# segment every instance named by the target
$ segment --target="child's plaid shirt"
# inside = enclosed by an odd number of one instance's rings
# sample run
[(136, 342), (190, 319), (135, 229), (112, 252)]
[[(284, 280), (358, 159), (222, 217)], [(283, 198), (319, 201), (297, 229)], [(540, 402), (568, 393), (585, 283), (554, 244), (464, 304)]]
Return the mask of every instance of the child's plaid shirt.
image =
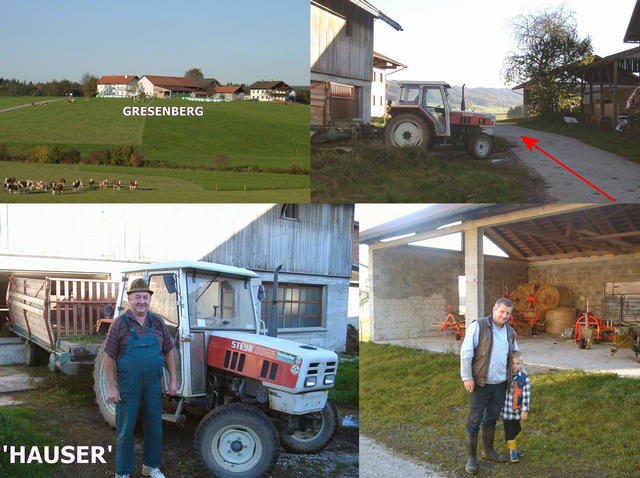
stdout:
[(520, 412), (523, 410), (528, 412), (530, 403), (530, 383), (527, 374), (521, 369), (513, 377), (510, 386), (507, 391), (502, 412), (502, 418), (508, 420), (520, 420)]

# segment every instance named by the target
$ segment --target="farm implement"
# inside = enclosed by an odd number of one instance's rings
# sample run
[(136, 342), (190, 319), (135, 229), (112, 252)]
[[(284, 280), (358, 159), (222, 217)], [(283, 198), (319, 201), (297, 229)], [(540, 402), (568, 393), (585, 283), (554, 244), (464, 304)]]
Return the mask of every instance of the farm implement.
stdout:
[(466, 329), (465, 316), (464, 314), (456, 314), (452, 309), (450, 305), (447, 305), (448, 313), (444, 321), (434, 323), (435, 326), (440, 327), (440, 333), (442, 334), (448, 330), (452, 330), (456, 336), (456, 340), (460, 340), (465, 334)]

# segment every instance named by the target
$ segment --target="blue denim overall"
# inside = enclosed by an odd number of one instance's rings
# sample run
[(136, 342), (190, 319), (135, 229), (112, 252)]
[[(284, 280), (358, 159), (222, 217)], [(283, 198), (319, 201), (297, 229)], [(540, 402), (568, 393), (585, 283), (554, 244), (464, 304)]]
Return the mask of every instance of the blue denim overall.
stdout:
[(122, 400), (116, 404), (116, 473), (121, 475), (134, 473), (135, 467), (135, 457), (133, 436), (141, 400), (144, 430), (144, 443), (143, 464), (152, 467), (158, 467), (161, 462), (162, 420), (162, 395), (161, 380), (164, 361), (158, 342), (152, 331), (152, 316), (149, 312), (147, 335), (139, 337), (127, 317), (123, 318), (131, 333), (124, 354), (116, 360), (116, 384)]

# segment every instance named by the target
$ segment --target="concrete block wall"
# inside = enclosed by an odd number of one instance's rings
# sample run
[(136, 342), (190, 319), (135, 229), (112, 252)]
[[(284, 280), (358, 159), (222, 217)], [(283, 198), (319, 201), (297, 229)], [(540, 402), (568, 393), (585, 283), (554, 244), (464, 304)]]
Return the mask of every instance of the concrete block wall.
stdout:
[(603, 282), (624, 281), (640, 281), (640, 255), (609, 256), (538, 262), (530, 263), (529, 268), (529, 279), (537, 284), (563, 285), (568, 287), (574, 292), (574, 307), (581, 308), (585, 306), (588, 299), (590, 305), (600, 306), (602, 302)]
[[(420, 337), (437, 336), (440, 330), (432, 324), (444, 320), (446, 316), (446, 306), (451, 305), (454, 311), (458, 311), (459, 301), (458, 277), (464, 275), (464, 257), (462, 253), (410, 247), (374, 250), (372, 256), (372, 266), (373, 276), (372, 287), (373, 305), (370, 319), (373, 323), (372, 341), (400, 339), (408, 337)], [(485, 303), (486, 315), (490, 312), (495, 301), (502, 294), (502, 281), (506, 280), (512, 283), (527, 282), (527, 263), (507, 259), (485, 256)]]

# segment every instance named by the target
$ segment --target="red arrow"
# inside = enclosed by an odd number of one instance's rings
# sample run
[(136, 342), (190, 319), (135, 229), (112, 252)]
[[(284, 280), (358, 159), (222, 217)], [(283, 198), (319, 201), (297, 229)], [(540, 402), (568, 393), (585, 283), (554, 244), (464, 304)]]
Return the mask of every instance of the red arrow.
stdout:
[(522, 139), (532, 153), (534, 147), (547, 156), (585, 182), (591, 186), (611, 200), (615, 202), (616, 200), (597, 187), (586, 179), (574, 171), (558, 160), (536, 145), (535, 143), (540, 142), (537, 139), (531, 138), (525, 136), (521, 136)]

